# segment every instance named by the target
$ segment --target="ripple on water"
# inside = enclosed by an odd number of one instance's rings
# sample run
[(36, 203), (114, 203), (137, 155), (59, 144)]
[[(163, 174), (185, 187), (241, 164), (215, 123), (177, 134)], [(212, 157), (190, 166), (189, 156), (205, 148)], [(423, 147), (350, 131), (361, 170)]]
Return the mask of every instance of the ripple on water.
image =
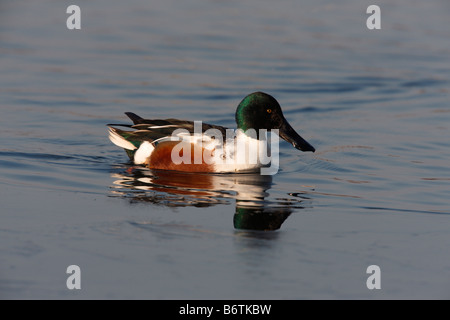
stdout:
[(203, 174), (171, 172), (156, 170), (149, 170), (141, 167), (129, 166), (122, 168), (118, 167), (112, 175), (114, 179), (110, 195), (127, 199), (132, 203), (150, 203), (154, 205), (162, 205), (168, 207), (212, 207), (218, 205), (227, 205), (234, 213), (234, 224), (236, 229), (269, 230), (275, 230), (280, 228), (282, 224), (293, 211), (309, 207), (311, 200), (307, 197), (299, 197), (293, 193), (283, 192), (273, 187), (272, 176), (264, 176), (257, 174)]
[[(104, 181), (104, 173), (109, 170), (102, 170), (102, 166), (105, 162), (106, 158), (101, 156), (75, 155), (62, 155), (58, 154), (4, 151), (0, 151), (0, 172), (2, 172), (2, 179), (4, 183), (53, 190), (61, 190), (94, 193), (103, 193), (105, 187), (101, 184)], [(99, 177), (103, 177), (100, 181)]]

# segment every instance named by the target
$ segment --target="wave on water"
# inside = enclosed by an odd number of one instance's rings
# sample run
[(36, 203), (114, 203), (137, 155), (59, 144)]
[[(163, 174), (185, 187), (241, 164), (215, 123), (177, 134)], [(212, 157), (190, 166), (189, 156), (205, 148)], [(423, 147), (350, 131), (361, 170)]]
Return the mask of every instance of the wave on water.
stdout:
[(20, 152), (8, 150), (0, 151), (0, 183), (8, 185), (19, 185), (23, 187), (39, 188), (50, 190), (60, 190), (89, 193), (104, 193), (106, 180), (107, 176), (104, 174), (109, 172), (109, 168), (107, 158), (103, 156), (91, 155), (60, 154), (33, 152)]
[(115, 169), (111, 176), (115, 179), (111, 188), (111, 196), (127, 199), (131, 204), (142, 203), (147, 203), (169, 207), (210, 207), (218, 205), (225, 205), (233, 207), (235, 228), (240, 229), (265, 230), (277, 230), (292, 212), (310, 206), (311, 199), (287, 193), (282, 195), (272, 190), (272, 177), (255, 174), (204, 174), (186, 173), (157, 170), (150, 170), (140, 167), (130, 166), (119, 171)]

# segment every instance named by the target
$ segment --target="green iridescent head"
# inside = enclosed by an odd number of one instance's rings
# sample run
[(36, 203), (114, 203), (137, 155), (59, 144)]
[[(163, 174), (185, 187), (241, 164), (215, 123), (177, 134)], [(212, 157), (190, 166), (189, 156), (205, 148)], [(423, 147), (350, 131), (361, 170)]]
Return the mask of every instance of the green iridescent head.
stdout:
[(261, 129), (265, 129), (270, 130), (275, 129), (279, 129), (279, 136), (291, 144), (296, 148), (302, 151), (315, 151), (314, 147), (312, 146), (297, 133), (290, 125), (285, 118), (283, 114), (280, 106), (276, 99), (270, 95), (262, 92), (255, 92), (245, 97), (239, 104), (235, 114), (237, 127), (245, 131), (252, 128), (258, 132)]

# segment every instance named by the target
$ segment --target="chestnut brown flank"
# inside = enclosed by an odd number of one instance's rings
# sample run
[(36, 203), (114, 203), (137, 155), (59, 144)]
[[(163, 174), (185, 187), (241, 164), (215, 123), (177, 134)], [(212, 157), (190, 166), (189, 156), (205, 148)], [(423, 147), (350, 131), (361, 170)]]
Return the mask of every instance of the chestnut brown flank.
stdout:
[[(158, 144), (155, 149), (151, 154), (147, 161), (146, 165), (151, 169), (170, 170), (182, 171), (187, 172), (214, 172), (214, 165), (205, 163), (203, 157), (205, 150), (203, 147), (201, 151), (202, 157), (202, 164), (194, 164), (194, 158), (195, 150), (197, 149), (197, 152), (201, 152), (198, 149), (200, 147), (191, 144), (191, 163), (189, 164), (182, 163), (178, 164), (173, 163), (171, 155), (172, 153), (172, 149), (180, 142), (176, 141), (170, 141)], [(180, 152), (180, 157), (183, 157), (183, 148)], [(206, 153), (210, 152), (208, 149)]]

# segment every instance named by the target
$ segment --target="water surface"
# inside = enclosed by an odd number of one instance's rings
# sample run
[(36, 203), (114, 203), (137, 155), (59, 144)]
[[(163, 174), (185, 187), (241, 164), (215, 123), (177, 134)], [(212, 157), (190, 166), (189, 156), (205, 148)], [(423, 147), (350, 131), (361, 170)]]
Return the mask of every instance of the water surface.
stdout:
[[(382, 29), (370, 31), (366, 27), (368, 1), (340, 1), (338, 5), (323, 1), (189, 1), (129, 1), (126, 5), (118, 1), (79, 2), (82, 12), (82, 30), (70, 32), (66, 27), (68, 1), (38, 1), (4, 1), (0, 6), (0, 109), (0, 206), (0, 297), (7, 299), (69, 298), (106, 299), (362, 299), (449, 298), (450, 260), (448, 253), (450, 216), (450, 127), (449, 88), (450, 54), (448, 24), (449, 5), (444, 1), (381, 1)], [(317, 149), (316, 153), (302, 153), (284, 142), (280, 144), (280, 173), (270, 177), (255, 175), (195, 175), (154, 172), (128, 164), (125, 153), (108, 141), (105, 124), (128, 121), (123, 112), (130, 111), (147, 118), (185, 118), (234, 128), (234, 108), (245, 95), (259, 89), (277, 97), (290, 124)], [(82, 274), (82, 290), (71, 291), (66, 288), (66, 266), (79, 264)], [(381, 267), (381, 290), (367, 290), (367, 266), (375, 264)]]

